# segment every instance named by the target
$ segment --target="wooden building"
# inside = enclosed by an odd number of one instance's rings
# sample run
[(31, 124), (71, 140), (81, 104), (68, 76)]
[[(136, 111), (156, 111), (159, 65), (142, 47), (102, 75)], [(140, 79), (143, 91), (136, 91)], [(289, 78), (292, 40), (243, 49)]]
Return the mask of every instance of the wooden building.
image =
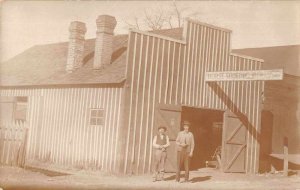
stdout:
[(262, 108), (262, 129), (261, 133), (263, 137), (261, 141), (260, 162), (260, 171), (269, 171), (272, 164), (277, 170), (282, 170), (283, 164), (282, 160), (283, 156), (283, 143), (285, 136), (288, 140), (289, 164), (290, 169), (300, 169), (300, 163), (300, 107), (300, 45), (291, 45), (287, 46), (268, 47), (256, 48), (252, 48), (233, 50), (233, 52), (241, 53), (246, 55), (258, 57), (264, 60), (263, 69), (269, 69), (284, 68), (284, 77), (282, 81), (265, 81), (264, 98)]
[(205, 159), (209, 159), (216, 147), (222, 146), (222, 167), (224, 172), (234, 172), (257, 173), (259, 168), (261, 132), (261, 113), (265, 81), (205, 82), (204, 75), (206, 71), (261, 70), (264, 60), (231, 52), (231, 31), (187, 18), (184, 28), (179, 28), (147, 32), (136, 30), (130, 30), (128, 35), (112, 35), (117, 21), (112, 16), (102, 15), (97, 18), (97, 39), (84, 40), (84, 35), (86, 31), (85, 24), (80, 22), (71, 22), (69, 42), (34, 46), (1, 65), (1, 119), (3, 123), (19, 119), (27, 122), (29, 129), (25, 164), (32, 165), (50, 164), (85, 169), (96, 169), (105, 171), (137, 174), (150, 172), (152, 161), (152, 138), (159, 124), (167, 126), (172, 146), (168, 150), (170, 155), (168, 159), (167, 171), (175, 171), (175, 139), (180, 127), (181, 120), (190, 120), (196, 141), (195, 155), (192, 160), (192, 169), (202, 167)]

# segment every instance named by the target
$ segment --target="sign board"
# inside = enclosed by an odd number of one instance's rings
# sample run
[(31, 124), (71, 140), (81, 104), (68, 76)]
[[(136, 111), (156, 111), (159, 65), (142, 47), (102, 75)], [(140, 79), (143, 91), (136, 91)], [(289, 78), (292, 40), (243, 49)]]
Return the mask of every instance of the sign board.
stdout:
[(230, 71), (210, 72), (206, 72), (205, 75), (205, 80), (206, 82), (213, 81), (242, 81), (269, 80), (282, 80), (283, 78), (283, 70), (281, 69), (278, 69), (274, 70), (259, 70), (239, 71)]

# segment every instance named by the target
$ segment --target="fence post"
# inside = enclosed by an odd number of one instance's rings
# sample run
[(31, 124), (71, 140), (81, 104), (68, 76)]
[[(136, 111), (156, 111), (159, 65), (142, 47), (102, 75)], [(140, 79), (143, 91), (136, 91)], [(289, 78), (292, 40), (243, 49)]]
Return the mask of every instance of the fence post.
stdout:
[(283, 172), (284, 176), (288, 176), (288, 155), (289, 157), (288, 152), (288, 138), (286, 137), (284, 137), (284, 143), (283, 141), (284, 147), (284, 157)]

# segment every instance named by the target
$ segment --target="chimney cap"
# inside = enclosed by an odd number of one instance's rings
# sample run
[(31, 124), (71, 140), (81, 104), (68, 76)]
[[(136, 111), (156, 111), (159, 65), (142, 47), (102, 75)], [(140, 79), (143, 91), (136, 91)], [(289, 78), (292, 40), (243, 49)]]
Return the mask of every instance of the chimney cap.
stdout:
[(115, 29), (117, 22), (115, 18), (115, 17), (108, 15), (99, 15), (96, 21), (98, 31), (101, 32), (105, 32), (105, 29), (103, 28), (110, 29), (112, 32)]
[(86, 33), (87, 29), (86, 28), (86, 24), (83, 22), (77, 21), (73, 21), (70, 23), (69, 30), (70, 32), (77, 31), (75, 32)]

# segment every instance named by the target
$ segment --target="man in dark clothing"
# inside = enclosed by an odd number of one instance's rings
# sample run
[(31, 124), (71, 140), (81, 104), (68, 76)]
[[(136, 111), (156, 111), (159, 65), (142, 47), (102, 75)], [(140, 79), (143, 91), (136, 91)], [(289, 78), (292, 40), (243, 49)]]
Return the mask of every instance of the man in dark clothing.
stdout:
[(166, 130), (166, 127), (164, 126), (159, 126), (158, 129), (158, 135), (155, 135), (153, 141), (153, 146), (155, 150), (154, 153), (155, 158), (154, 163), (154, 167), (153, 182), (157, 181), (158, 180), (164, 180), (165, 161), (166, 161), (167, 155), (166, 148), (170, 145), (169, 141), (169, 137), (165, 134)]
[(190, 132), (189, 131), (190, 123), (184, 120), (183, 125), (184, 130), (179, 132), (176, 140), (177, 148), (177, 166), (176, 181), (179, 182), (180, 180), (180, 174), (182, 162), (184, 164), (185, 172), (185, 178), (184, 182), (188, 182), (189, 178), (189, 161), (191, 156), (192, 158), (194, 147), (194, 137), (192, 133)]

